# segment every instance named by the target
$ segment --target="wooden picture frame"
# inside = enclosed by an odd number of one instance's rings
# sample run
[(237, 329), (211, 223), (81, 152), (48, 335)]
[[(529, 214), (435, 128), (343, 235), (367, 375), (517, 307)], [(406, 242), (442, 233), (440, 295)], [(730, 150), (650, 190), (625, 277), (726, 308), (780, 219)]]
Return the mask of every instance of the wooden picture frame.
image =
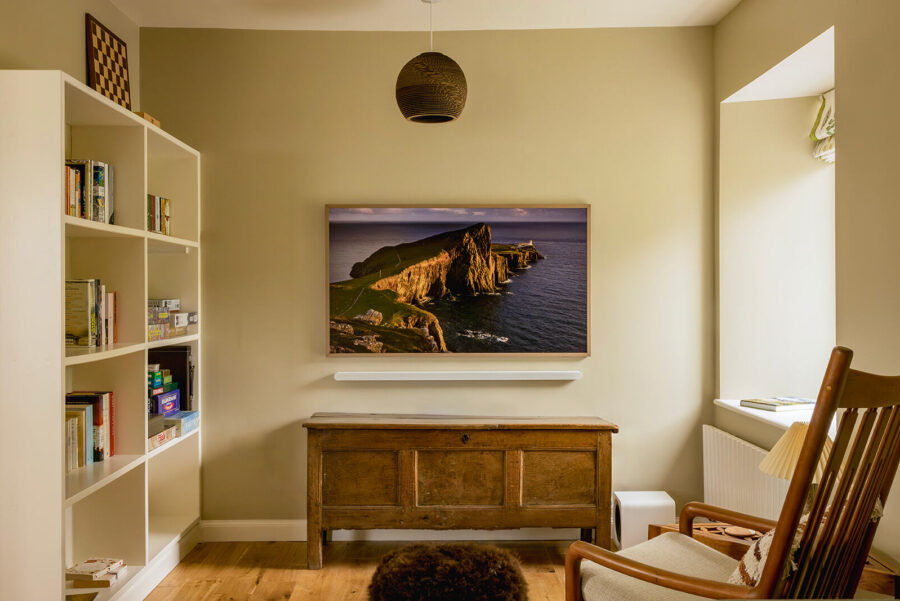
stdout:
[[(590, 269), (591, 240), (590, 231), (590, 205), (573, 203), (459, 204), (432, 205), (405, 203), (386, 204), (328, 204), (325, 208), (326, 258), (326, 353), (328, 357), (390, 356), (481, 357), (589, 357), (591, 352)], [(456, 303), (462, 297), (463, 314), (471, 297), (482, 295), (496, 297), (515, 292), (519, 274), (538, 264), (545, 268), (564, 259), (556, 254), (553, 261), (532, 258), (524, 263), (521, 250), (541, 252), (541, 227), (557, 226), (564, 227), (567, 223), (579, 237), (569, 251), (578, 253), (577, 270), (583, 264), (583, 294), (574, 286), (574, 307), (570, 312), (579, 322), (567, 328), (566, 336), (555, 335), (553, 342), (525, 346), (521, 340), (508, 332), (510, 320), (499, 319), (501, 331), (495, 332), (461, 326), (456, 316), (442, 324), (441, 317), (447, 317), (447, 302)], [(504, 256), (511, 276), (505, 281), (494, 280), (496, 289), (460, 292), (446, 282), (439, 284), (432, 281), (428, 292), (438, 289), (433, 299), (420, 289), (414, 294), (409, 290), (403, 291), (389, 281), (393, 275), (410, 280), (409, 268), (420, 261), (410, 247), (426, 238), (454, 234), (479, 224), (472, 218), (477, 215), (483, 216), (484, 226), (511, 224), (534, 226), (534, 234), (514, 244), (509, 241), (509, 227), (500, 227), (501, 236), (495, 238), (492, 229), (487, 233), (491, 255), (499, 266), (498, 254)], [(378, 222), (379, 227), (401, 224), (412, 226), (404, 238), (395, 232), (385, 242), (374, 237), (365, 244), (366, 229), (349, 236), (333, 231), (332, 225), (363, 225), (367, 222), (341, 220), (350, 212), (374, 214), (373, 224), (388, 214), (393, 215), (393, 222)], [(389, 294), (413, 314), (432, 313), (430, 318), (411, 318), (402, 313), (398, 319), (391, 305), (383, 313), (392, 317), (382, 325), (375, 314), (371, 323), (363, 319), (369, 308), (374, 309)], [(505, 221), (496, 219), (503, 212), (549, 216), (554, 210), (561, 219), (565, 210), (577, 220), (570, 221)], [(454, 213), (454, 219), (428, 221), (419, 229), (424, 235), (416, 237), (416, 223), (406, 214), (425, 211)], [(418, 330), (427, 342), (423, 345), (416, 341), (415, 349), (397, 338), (399, 327)], [(401, 247), (392, 265), (378, 263), (394, 245)], [(436, 231), (442, 223), (457, 227), (470, 221), (471, 225), (437, 234), (428, 233), (429, 229)], [(543, 311), (559, 313), (561, 304), (544, 301)], [(360, 244), (360, 250), (347, 249), (347, 239)], [(528, 339), (549, 340), (550, 336), (535, 335), (532, 329)], [(546, 323), (560, 323), (560, 315), (554, 315)], [(552, 273), (544, 269), (538, 269), (527, 274)], [(386, 273), (392, 268), (401, 267), (396, 274)], [(448, 325), (452, 325), (446, 337), (441, 335)], [(509, 290), (501, 290), (499, 284), (509, 285)], [(437, 316), (438, 329), (431, 323)], [(434, 349), (442, 342), (444, 349)], [(341, 213), (342, 219), (331, 219)], [(405, 266), (401, 254), (407, 256)], [(396, 329), (384, 330), (384, 325)], [(363, 264), (357, 271), (357, 263)]]
[(131, 111), (130, 81), (128, 67), (126, 43), (90, 14), (85, 12), (86, 73), (88, 86), (107, 98)]

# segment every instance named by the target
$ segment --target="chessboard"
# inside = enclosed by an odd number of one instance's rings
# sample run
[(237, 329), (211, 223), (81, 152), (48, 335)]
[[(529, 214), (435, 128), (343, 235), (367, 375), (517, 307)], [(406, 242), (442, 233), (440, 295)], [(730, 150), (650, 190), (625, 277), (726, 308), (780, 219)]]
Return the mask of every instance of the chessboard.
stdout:
[(88, 86), (127, 109), (131, 110), (130, 83), (129, 78), (126, 45), (124, 41), (113, 33), (91, 15), (85, 14)]

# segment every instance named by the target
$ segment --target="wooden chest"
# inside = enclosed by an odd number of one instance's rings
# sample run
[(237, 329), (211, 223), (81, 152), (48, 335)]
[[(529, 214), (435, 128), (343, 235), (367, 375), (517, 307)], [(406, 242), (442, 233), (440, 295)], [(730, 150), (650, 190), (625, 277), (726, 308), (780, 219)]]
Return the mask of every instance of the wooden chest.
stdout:
[(308, 566), (314, 570), (322, 566), (322, 540), (329, 529), (502, 529), (528, 527), (580, 527), (584, 539), (594, 530), (596, 543), (609, 548), (611, 488), (611, 435), (618, 427), (598, 418), (476, 417), (317, 413), (302, 424), (308, 429)]

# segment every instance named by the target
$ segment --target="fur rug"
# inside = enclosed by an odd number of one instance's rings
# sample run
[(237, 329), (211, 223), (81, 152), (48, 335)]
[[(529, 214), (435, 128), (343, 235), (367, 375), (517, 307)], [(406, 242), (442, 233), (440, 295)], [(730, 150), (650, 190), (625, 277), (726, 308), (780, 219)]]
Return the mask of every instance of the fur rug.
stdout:
[(516, 558), (509, 552), (496, 547), (469, 543), (441, 544), (413, 544), (386, 554), (382, 559), (369, 586), (370, 601), (527, 601), (527, 586)]

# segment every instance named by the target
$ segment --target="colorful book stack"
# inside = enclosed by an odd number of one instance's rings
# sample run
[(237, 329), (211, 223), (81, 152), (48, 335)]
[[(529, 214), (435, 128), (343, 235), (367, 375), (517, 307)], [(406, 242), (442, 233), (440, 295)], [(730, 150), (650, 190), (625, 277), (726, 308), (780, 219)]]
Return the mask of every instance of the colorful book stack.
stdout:
[(159, 196), (148, 194), (147, 217), (147, 229), (149, 231), (166, 235), (171, 235), (170, 218), (170, 200)]
[(148, 341), (156, 341), (187, 334), (187, 327), (198, 323), (199, 317), (197, 312), (180, 311), (180, 299), (149, 299), (148, 304)]
[(195, 411), (181, 411), (181, 392), (177, 383), (173, 379), (169, 369), (161, 369), (159, 364), (148, 364), (148, 422), (149, 450), (154, 449), (164, 444), (175, 437), (182, 436), (196, 429), (199, 425), (199, 414)]
[(65, 214), (90, 220), (109, 224), (113, 223), (114, 213), (114, 171), (111, 165), (100, 161), (77, 159), (66, 160), (65, 169), (66, 181)]
[(72, 580), (74, 588), (109, 588), (125, 575), (127, 567), (123, 559), (109, 558), (90, 558), (67, 569), (65, 573), (66, 580)]
[(102, 461), (115, 454), (115, 424), (116, 414), (112, 391), (75, 391), (65, 396), (66, 442), (66, 468), (68, 472), (92, 463)]
[(67, 280), (65, 288), (65, 322), (66, 346), (97, 347), (117, 342), (117, 292), (107, 291), (107, 287), (101, 283), (99, 279), (84, 279), (82, 280)]

